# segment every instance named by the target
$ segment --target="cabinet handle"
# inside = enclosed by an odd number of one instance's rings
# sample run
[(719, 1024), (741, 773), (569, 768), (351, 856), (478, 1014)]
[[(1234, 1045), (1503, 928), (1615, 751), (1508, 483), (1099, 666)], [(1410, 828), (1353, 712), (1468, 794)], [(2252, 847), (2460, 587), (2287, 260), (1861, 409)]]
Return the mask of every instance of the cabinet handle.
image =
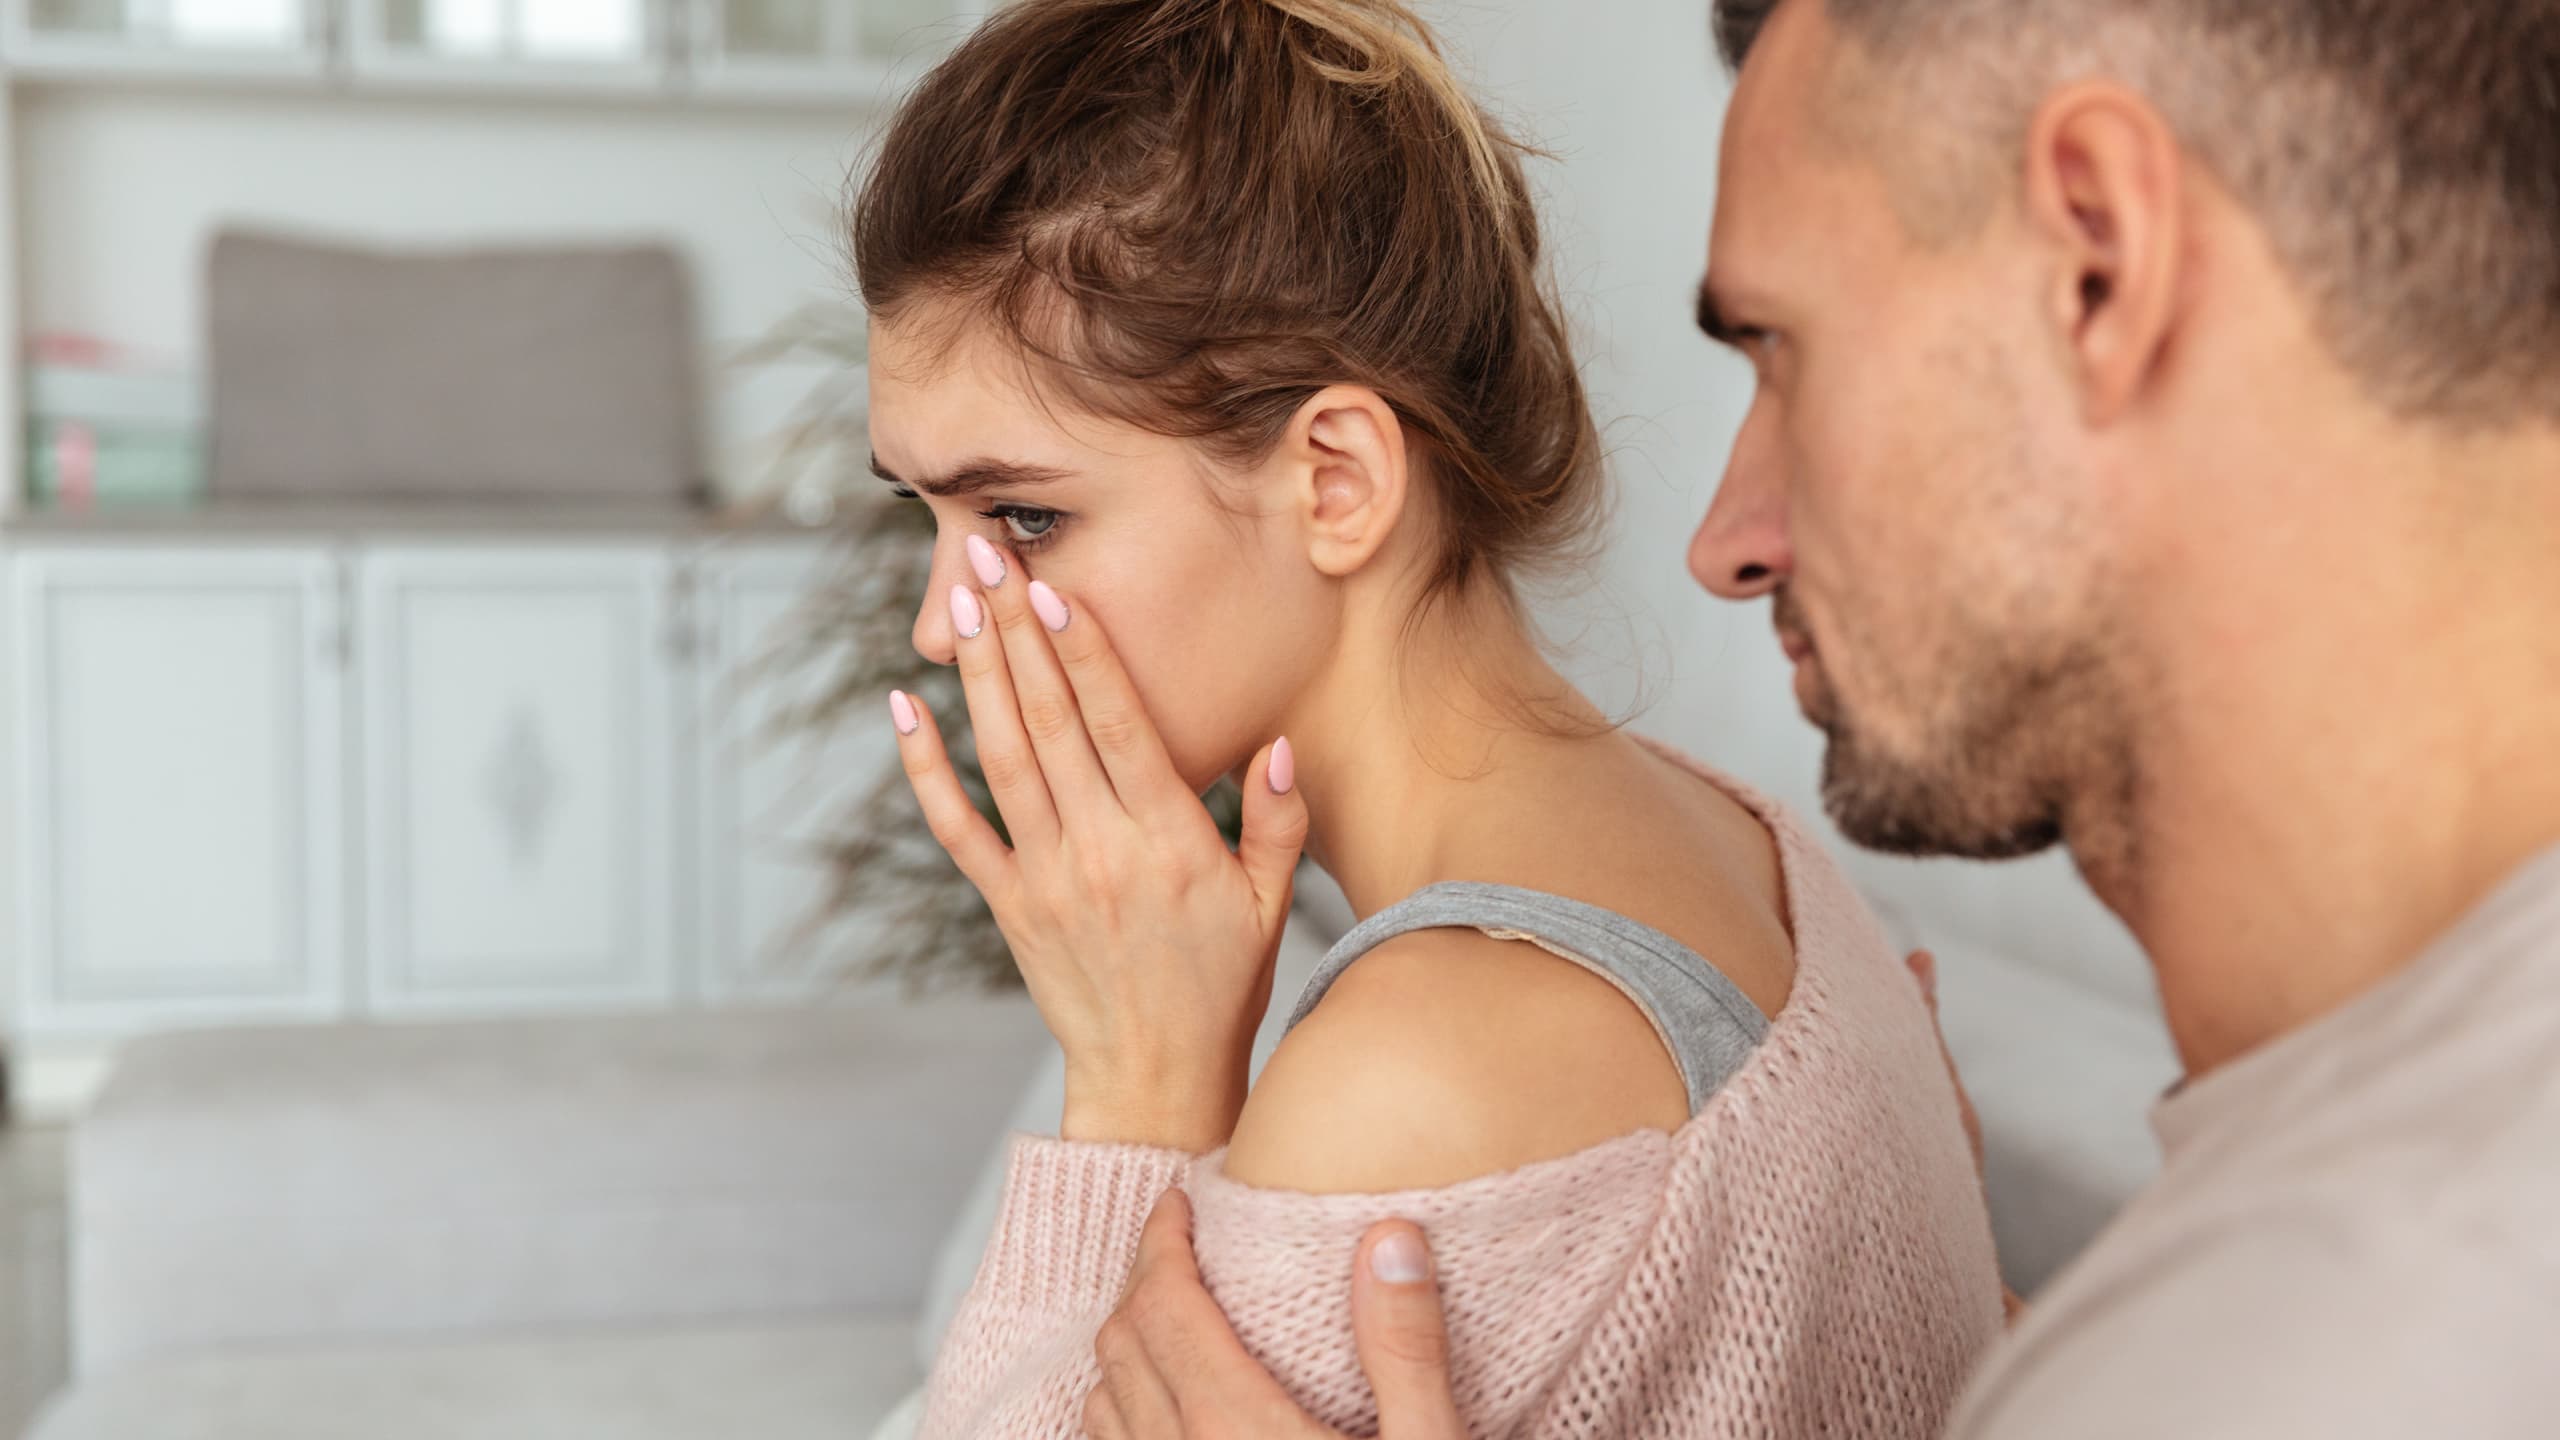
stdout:
[(342, 622), (332, 622), (323, 626), (315, 644), (316, 658), (321, 664), (342, 669), (352, 665), (353, 638), (350, 626)]
[(691, 575), (681, 576), (669, 595), (667, 613), (661, 636), (662, 651), (669, 661), (677, 665), (689, 665), (699, 657), (703, 648), (703, 638), (699, 615), (699, 599)]

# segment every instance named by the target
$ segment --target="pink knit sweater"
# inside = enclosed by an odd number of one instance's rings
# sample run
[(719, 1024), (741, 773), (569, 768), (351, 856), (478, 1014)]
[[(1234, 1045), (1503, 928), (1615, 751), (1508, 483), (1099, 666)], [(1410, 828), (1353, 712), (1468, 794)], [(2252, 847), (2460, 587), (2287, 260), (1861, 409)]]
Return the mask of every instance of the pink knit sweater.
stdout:
[(1190, 1191), (1202, 1275), (1246, 1344), (1302, 1405), (1334, 1428), (1374, 1435), (1378, 1416), (1350, 1332), (1350, 1269), (1358, 1236), (1379, 1218), (1410, 1217), (1429, 1233), (1448, 1320), (1455, 1391), (1472, 1437), (1935, 1437), (2003, 1310), (1981, 1190), (1931, 1022), (1914, 984), (1845, 878), (1780, 808), (1701, 768), (1760, 815), (1780, 844), (1798, 965), (1794, 992), (1752, 1059), (1676, 1134), (1640, 1131), (1581, 1153), (1440, 1189), (1389, 1195), (1321, 1196), (1250, 1189), (1223, 1174), (1221, 1158), (1018, 1136), (997, 1231), (934, 1369), (923, 1432), (928, 1437), (1074, 1437), (1097, 1374), (1089, 1347), (1120, 1292), (1153, 1200), (1176, 1183)]

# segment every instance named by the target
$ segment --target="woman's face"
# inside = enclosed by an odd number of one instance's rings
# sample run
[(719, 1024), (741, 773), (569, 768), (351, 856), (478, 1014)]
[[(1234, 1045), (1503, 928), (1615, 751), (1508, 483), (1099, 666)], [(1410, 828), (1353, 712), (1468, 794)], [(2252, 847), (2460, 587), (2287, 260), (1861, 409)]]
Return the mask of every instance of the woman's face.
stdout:
[(1213, 467), (1198, 446), (1048, 405), (1029, 391), (1021, 358), (993, 333), (974, 326), (953, 346), (930, 311), (904, 324), (875, 326), (870, 349), (870, 430), (876, 471), (933, 510), (938, 530), (931, 577), (912, 632), (917, 652), (935, 663), (953, 664), (957, 640), (947, 600), (954, 584), (975, 584), (962, 546), (978, 534), (1012, 557), (1008, 585), (1036, 576), (1058, 589), (1078, 615), (1100, 620), (1154, 719), (1177, 769), (1196, 792), (1243, 765), (1276, 734), (1287, 708), (1331, 650), (1332, 592), (1307, 557), (1300, 516), (1279, 475)]

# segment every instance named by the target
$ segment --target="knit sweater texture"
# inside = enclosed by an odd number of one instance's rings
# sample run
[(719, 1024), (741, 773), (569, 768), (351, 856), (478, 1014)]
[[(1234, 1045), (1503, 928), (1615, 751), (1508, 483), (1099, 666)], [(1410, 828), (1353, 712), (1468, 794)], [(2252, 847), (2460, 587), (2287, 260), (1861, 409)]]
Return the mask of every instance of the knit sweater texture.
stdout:
[(1575, 1154), (1441, 1188), (1377, 1195), (1312, 1195), (1246, 1187), (1223, 1173), (1222, 1156), (1016, 1137), (997, 1230), (934, 1367), (923, 1436), (1037, 1440), (1081, 1435), (1084, 1401), (1099, 1379), (1091, 1344), (1119, 1297), (1153, 1201), (1176, 1184), (1189, 1192), (1202, 1277), (1248, 1348), (1318, 1420), (1355, 1435), (1376, 1434), (1378, 1411), (1354, 1350), (1349, 1299), (1354, 1247), (1372, 1222), (1404, 1216), (1427, 1230), (1446, 1313), (1455, 1396), (1474, 1440), (1616, 1437), (1934, 1440), (2002, 1318), (2001, 1292), (1981, 1186), (1930, 1016), (1904, 965), (1842, 873), (1786, 812), (1733, 781), (1672, 755), (1750, 807), (1777, 839), (1798, 966), (1793, 992), (1756, 1052), (1678, 1132), (1639, 1131)]

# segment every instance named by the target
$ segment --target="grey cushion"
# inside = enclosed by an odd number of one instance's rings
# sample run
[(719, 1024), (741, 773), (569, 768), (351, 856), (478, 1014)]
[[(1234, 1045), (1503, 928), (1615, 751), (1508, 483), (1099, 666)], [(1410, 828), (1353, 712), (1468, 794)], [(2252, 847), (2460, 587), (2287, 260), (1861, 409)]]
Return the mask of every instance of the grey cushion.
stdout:
[(72, 1254), (75, 1371), (85, 1377), (207, 1345), (815, 1314), (911, 1316), (921, 1301), (936, 1242), (1039, 1056), (1046, 1037), (1027, 1001), (1014, 1000), (449, 1024), (251, 1028), (154, 1036), (132, 1044), (73, 1141)]
[(212, 249), (207, 286), (212, 427), (211, 493), (219, 499), (495, 499), (669, 501), (687, 496), (702, 476), (696, 343), (685, 266), (665, 247), (418, 253), (374, 252), (236, 232), (220, 235)]
[(258, 1348), (190, 1357), (85, 1383), (56, 1402), (30, 1432), (30, 1440), (575, 1440), (859, 1440), (916, 1383), (903, 1320), (663, 1332), (622, 1332), (363, 1347)]

